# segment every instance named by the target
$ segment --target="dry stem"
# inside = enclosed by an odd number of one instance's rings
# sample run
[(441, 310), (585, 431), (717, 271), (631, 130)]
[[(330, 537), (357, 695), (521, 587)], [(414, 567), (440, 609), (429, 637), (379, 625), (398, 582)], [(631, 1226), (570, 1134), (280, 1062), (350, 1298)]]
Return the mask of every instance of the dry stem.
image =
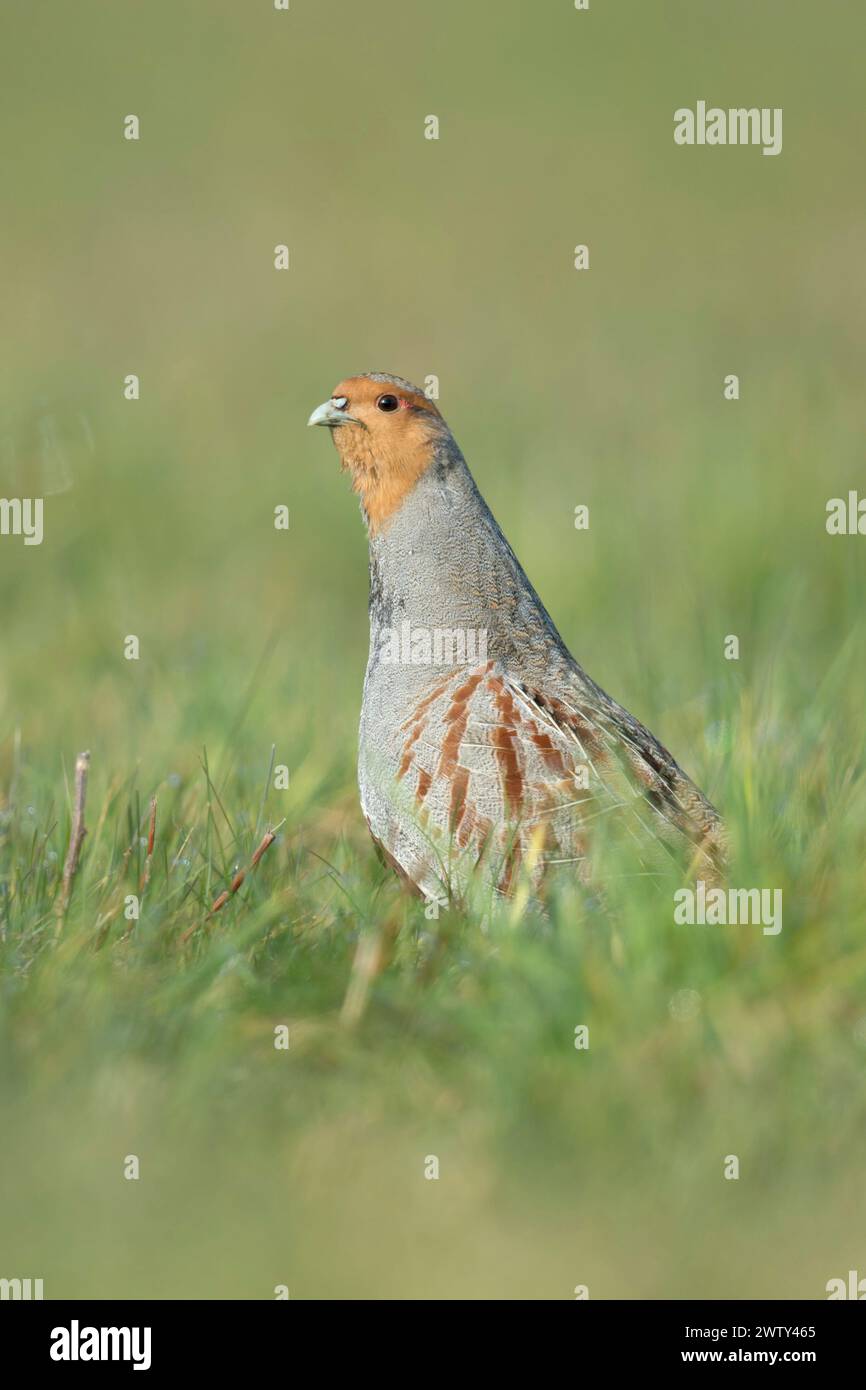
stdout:
[(90, 752), (86, 751), (79, 754), (76, 760), (73, 815), (69, 846), (64, 867), (61, 890), (57, 905), (58, 929), (62, 926), (71, 896), (74, 879), (78, 868), (83, 841), (87, 832), (84, 821), (88, 774), (90, 762)]

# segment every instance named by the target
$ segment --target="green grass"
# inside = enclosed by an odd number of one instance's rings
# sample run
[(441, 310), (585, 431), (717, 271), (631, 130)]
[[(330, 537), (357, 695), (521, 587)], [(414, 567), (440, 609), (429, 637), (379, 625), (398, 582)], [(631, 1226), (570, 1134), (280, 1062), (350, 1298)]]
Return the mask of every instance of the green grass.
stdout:
[[(46, 1296), (273, 1297), (466, 1297), (658, 1297), (822, 1297), (827, 1280), (864, 1265), (866, 729), (866, 539), (826, 535), (824, 505), (862, 480), (862, 392), (857, 360), (864, 204), (847, 125), (860, 110), (862, 20), (840, 7), (732, 3), (706, 43), (716, 6), (673, 6), (665, 28), (644, 4), (548, 9), (526, 26), (523, 5), (496, 5), (495, 21), (443, 2), (422, 43), (403, 5), (299, 4), (281, 33), (227, 3), (201, 4), (181, 29), (170, 6), (17, 10), (0, 100), (19, 151), (0, 251), (11, 267), (0, 401), (0, 494), (46, 496), (43, 546), (0, 538), (0, 1187), (0, 1276), (44, 1277)], [(361, 522), (327, 441), (303, 422), (343, 374), (377, 367), (441, 380), (441, 403), (483, 491), (571, 648), (593, 677), (654, 730), (725, 815), (733, 843), (732, 883), (783, 889), (784, 929), (675, 927), (670, 895), (624, 880), (603, 911), (565, 888), (546, 917), (471, 909), (430, 920), (375, 858), (356, 800), (355, 743), (366, 646), (366, 557)], [(675, 151), (671, 112), (700, 95), (786, 108), (784, 153)], [(92, 754), (83, 856), (62, 928), (55, 909), (69, 837), (74, 756)], [(208, 911), (272, 824), (281, 828), (255, 870), (215, 916)], [(117, 137), (118, 117), (141, 108), (144, 140), (132, 151)], [(158, 798), (150, 881), (141, 889), (151, 796)], [(424, 148), (420, 122), (441, 107), (443, 139)], [(287, 238), (294, 269), (276, 276), (269, 250)], [(571, 246), (591, 242), (592, 271), (571, 271)], [(123, 402), (122, 377), (140, 371), (142, 400)], [(740, 372), (742, 400), (723, 401), (722, 377)], [(288, 791), (273, 788), (271, 758), (291, 769)], [(291, 506), (289, 533), (271, 525), (277, 503)], [(740, 661), (723, 659), (726, 634), (740, 636)], [(579, 502), (590, 505), (590, 531), (572, 528)], [(122, 915), (127, 895), (141, 894), (139, 920)], [(122, 1176), (128, 1154), (141, 1159), (140, 1181)], [(722, 1176), (727, 1154), (740, 1157), (739, 1181)], [(424, 1180), (425, 1156), (439, 1157), (439, 1181)], [(412, 56), (395, 66), (385, 31)], [(140, 637), (140, 660), (122, 656), (129, 633)], [(589, 1050), (574, 1050), (576, 1025), (589, 1026)]]
[[(250, 724), (234, 731), (234, 753), (173, 784), (109, 778), (94, 753), (86, 846), (67, 917), (59, 933), (55, 908), (70, 819), (68, 791), (18, 749), (0, 843), (3, 1089), (9, 1186), (18, 1196), (4, 1218), (6, 1261), (45, 1271), (55, 1292), (266, 1297), (281, 1282), (299, 1296), (563, 1296), (585, 1281), (594, 1296), (818, 1296), (837, 1267), (855, 1267), (860, 1234), (856, 1175), (863, 1158), (866, 951), (862, 935), (863, 749), (849, 745), (857, 671), (849, 653), (804, 708), (791, 708), (776, 690), (756, 717), (747, 695), (727, 697), (728, 731), (719, 738), (719, 784), (737, 847), (733, 882), (782, 887), (785, 928), (774, 938), (753, 927), (673, 927), (670, 899), (634, 886), (603, 913), (565, 894), (547, 921), (529, 912), (516, 921), (445, 912), (435, 921), (377, 865), (350, 788), (348, 738), (336, 752), (345, 774), (266, 794), (270, 752)], [(282, 830), (235, 896), (214, 916), (208, 907), (258, 845), (265, 824), (286, 818)], [(370, 979), (357, 966), (359, 942), (382, 943), (397, 929), (392, 959)], [(148, 885), (141, 891), (150, 793), (158, 795), (156, 843)], [(361, 1018), (348, 1027), (343, 1009), (352, 980)], [(125, 895), (141, 893), (140, 920), (123, 919)], [(141, 1158), (140, 1182), (123, 1181), (126, 1154)], [(740, 1157), (739, 1183), (721, 1177), (728, 1153)], [(440, 1157), (440, 1182), (424, 1181), (426, 1155)], [(575, 1051), (574, 1028), (589, 1026), (590, 1049)], [(289, 1051), (274, 1048), (277, 1026), (289, 1026)]]

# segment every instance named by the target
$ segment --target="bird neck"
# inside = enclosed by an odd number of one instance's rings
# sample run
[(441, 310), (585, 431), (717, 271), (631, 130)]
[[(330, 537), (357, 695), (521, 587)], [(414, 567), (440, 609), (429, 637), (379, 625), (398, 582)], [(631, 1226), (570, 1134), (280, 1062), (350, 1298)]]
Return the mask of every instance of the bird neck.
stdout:
[(384, 527), (370, 533), (370, 661), (375, 665), (387, 649), (405, 663), (408, 649), (423, 655), (409, 659), (422, 664), (427, 642), (435, 644), (438, 634), (451, 633), (461, 650), (505, 661), (520, 648), (526, 660), (525, 642), (547, 649), (562, 646), (560, 637), (477, 488), (456, 445), (441, 449)]
[(428, 418), (407, 420), (398, 441), (389, 441), (387, 434), (374, 437), (364, 427), (352, 425), (342, 427), (337, 433), (335, 441), (344, 470), (349, 474), (354, 492), (358, 494), (369, 533), (373, 537), (386, 528), (445, 445), (443, 422), (433, 423)]

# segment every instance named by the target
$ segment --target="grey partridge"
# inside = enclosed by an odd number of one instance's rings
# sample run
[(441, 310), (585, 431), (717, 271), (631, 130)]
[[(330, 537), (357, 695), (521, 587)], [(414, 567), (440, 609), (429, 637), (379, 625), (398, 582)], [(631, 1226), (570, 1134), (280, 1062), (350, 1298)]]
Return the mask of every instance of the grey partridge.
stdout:
[(370, 641), (360, 725), (359, 778), (361, 803), (371, 834), (390, 864), (429, 899), (448, 899), (481, 873), (499, 895), (512, 893), (521, 873), (537, 892), (555, 866), (593, 884), (605, 848), (623, 846), (630, 873), (652, 873), (662, 858), (684, 857), (702, 878), (716, 878), (724, 862), (724, 830), (717, 812), (651, 732), (596, 685), (573, 658), (483, 499), (444, 418), (424, 392), (400, 377), (374, 372), (344, 379), (308, 422), (330, 428), (343, 467), (358, 495), (369, 535)]

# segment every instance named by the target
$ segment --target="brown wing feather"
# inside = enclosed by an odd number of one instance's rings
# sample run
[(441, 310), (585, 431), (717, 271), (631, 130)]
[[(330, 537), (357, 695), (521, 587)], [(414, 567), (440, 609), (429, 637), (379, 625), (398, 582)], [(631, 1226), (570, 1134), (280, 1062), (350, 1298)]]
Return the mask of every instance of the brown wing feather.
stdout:
[(589, 700), (581, 690), (538, 691), (512, 680), (498, 664), (491, 661), (435, 679), (401, 727), (404, 740), (398, 778), (414, 800), (414, 809), (427, 834), (478, 861), (485, 859), (501, 892), (508, 892), (521, 865), (528, 861), (536, 881), (554, 864), (571, 864), (587, 879), (594, 836), (627, 833), (634, 845), (639, 870), (650, 873), (664, 843), (683, 841), (713, 869), (713, 835), (720, 830), (717, 815), (664, 749), (637, 721), (613, 704)]

